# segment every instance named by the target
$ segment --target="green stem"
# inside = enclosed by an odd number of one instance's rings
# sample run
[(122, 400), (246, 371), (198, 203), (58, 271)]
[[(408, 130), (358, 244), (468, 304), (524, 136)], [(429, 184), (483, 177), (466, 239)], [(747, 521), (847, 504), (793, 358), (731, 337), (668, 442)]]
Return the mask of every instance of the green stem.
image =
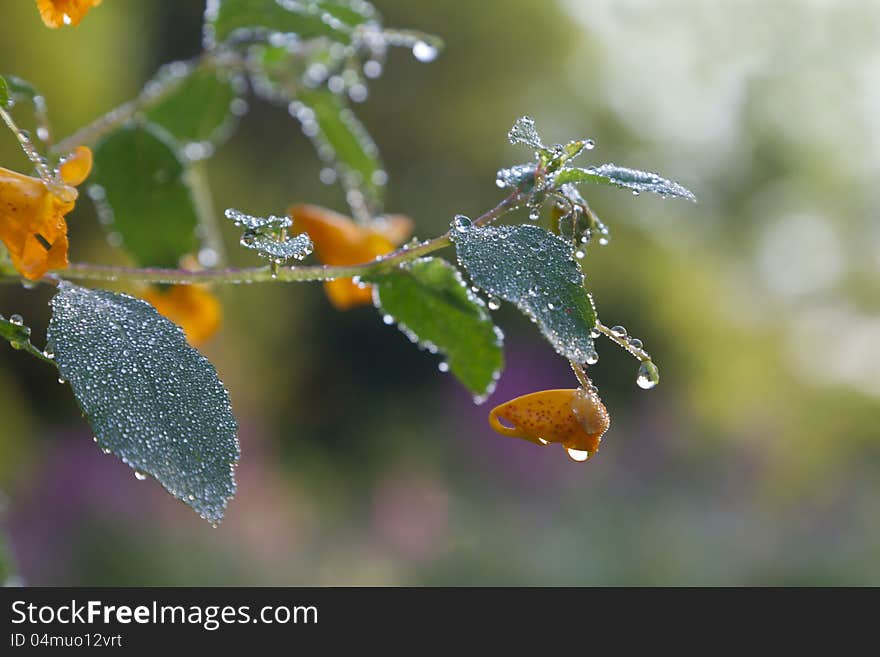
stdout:
[[(450, 232), (413, 246), (408, 245), (368, 263), (348, 266), (330, 266), (324, 265), (280, 267), (274, 273), (270, 267), (234, 268), (195, 271), (180, 269), (140, 268), (74, 263), (58, 274), (64, 279), (115, 282), (132, 282), (162, 284), (238, 284), (280, 282), (323, 281), (366, 275), (411, 261), (451, 245)], [(493, 208), (474, 220), (475, 226), (484, 226), (517, 207), (521, 201), (518, 193), (513, 193)], [(0, 264), (0, 277), (18, 277), (17, 272), (11, 266)]]
[(596, 329), (629, 353), (638, 360), (643, 362), (652, 360), (650, 354), (642, 348), (634, 347), (626, 335), (622, 336), (616, 334), (609, 328), (597, 321), (596, 324)]

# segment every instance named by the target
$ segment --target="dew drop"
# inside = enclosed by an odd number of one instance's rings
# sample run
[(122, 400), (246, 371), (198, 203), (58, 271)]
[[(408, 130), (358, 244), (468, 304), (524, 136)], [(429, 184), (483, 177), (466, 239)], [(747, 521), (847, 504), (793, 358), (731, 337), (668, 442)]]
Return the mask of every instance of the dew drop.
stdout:
[(591, 350), (593, 351), (588, 352), (586, 360), (587, 365), (593, 365), (597, 363), (599, 359), (599, 355), (596, 349)]
[(627, 331), (624, 326), (616, 325), (618, 326), (613, 326), (610, 330), (612, 334), (616, 337), (621, 338), (627, 336)]
[(384, 324), (389, 325), (390, 325), (394, 324), (395, 320), (393, 316), (389, 314), (385, 314), (382, 319)]
[(501, 303), (499, 299), (495, 297), (489, 297), (487, 301), (487, 305), (489, 309), (494, 311), (499, 309), (501, 307)]
[(587, 139), (584, 143), (584, 148), (587, 150), (591, 150), (595, 148), (595, 141), (591, 139)]
[(438, 49), (424, 41), (416, 41), (413, 46), (412, 49), (413, 56), (419, 61), (425, 63), (433, 61), (438, 55)]
[(14, 314), (9, 317), (9, 322), (14, 325), (19, 326), (23, 326), (24, 321), (22, 316), (18, 314)]
[(445, 373), (449, 371), (450, 367), (448, 363), (448, 362), (443, 361), (437, 364), (439, 365), (437, 366), (439, 371)]
[(467, 217), (463, 215), (456, 215), (453, 220), (452, 226), (456, 232), (463, 233), (467, 232), (472, 226), (472, 221)]
[(147, 475), (139, 471), (135, 471), (134, 474), (135, 478), (140, 481), (144, 481), (147, 477)]
[(550, 441), (548, 441), (540, 437), (537, 438), (537, 439), (541, 445), (545, 446), (550, 445)]
[(574, 252), (575, 258), (576, 258), (580, 260), (584, 258), (586, 254), (583, 250), (578, 250)]
[(651, 361), (643, 361), (639, 368), (636, 382), (639, 387), (646, 390), (650, 389), (656, 386), (659, 381), (659, 370), (655, 364)]
[(566, 451), (570, 459), (576, 462), (583, 462), (587, 461), (590, 457), (590, 452), (585, 450), (578, 450), (570, 448), (566, 448)]

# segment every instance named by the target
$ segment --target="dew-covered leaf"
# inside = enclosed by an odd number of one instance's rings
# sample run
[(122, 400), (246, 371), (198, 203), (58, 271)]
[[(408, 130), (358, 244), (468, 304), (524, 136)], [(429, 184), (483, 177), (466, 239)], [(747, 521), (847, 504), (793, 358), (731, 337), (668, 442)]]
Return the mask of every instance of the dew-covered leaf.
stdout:
[(229, 208), (224, 213), (226, 218), (233, 222), (235, 226), (249, 230), (261, 229), (278, 230), (292, 226), (293, 222), (291, 218), (287, 216), (282, 216), (270, 215), (266, 217), (250, 215), (233, 208)]
[(580, 363), (586, 362), (594, 351), (591, 333), (596, 321), (596, 314), (590, 297), (583, 287), (584, 276), (573, 257), (571, 244), (537, 226), (527, 225), (478, 228), (459, 218), (454, 224), (452, 234), (459, 261), (475, 284), (490, 294), (513, 303), (537, 324), (543, 334), (561, 356)]
[(209, 0), (205, 13), (204, 46), (209, 49), (228, 41), (245, 41), (268, 38), (274, 35), (289, 35), (301, 40), (323, 37), (342, 43), (349, 43), (354, 27), (377, 18), (375, 10), (368, 2), (360, 0)]
[(389, 323), (393, 321), (414, 342), (431, 351), (444, 353), (449, 370), (481, 401), (491, 392), (503, 366), (502, 334), (494, 325), (482, 301), (470, 292), (458, 271), (446, 261), (436, 258), (425, 258), (400, 267), (363, 279), (374, 284), (374, 303)]
[(587, 182), (611, 185), (630, 189), (636, 192), (650, 192), (666, 196), (678, 197), (696, 201), (695, 195), (683, 186), (673, 181), (663, 178), (657, 174), (633, 169), (609, 163), (593, 167), (581, 168), (566, 168), (559, 171), (556, 175), (554, 183), (557, 187), (567, 184), (575, 184)]
[(536, 129), (534, 118), (527, 116), (523, 116), (518, 119), (508, 133), (508, 139), (511, 144), (525, 144), (536, 149), (543, 149), (544, 146)]
[(94, 165), (89, 193), (97, 205), (99, 216), (110, 236), (114, 236), (141, 265), (175, 267), (181, 256), (197, 249), (196, 229), (198, 220), (191, 192), (187, 183), (184, 167), (170, 138), (159, 129), (152, 126), (128, 125), (115, 131), (103, 139), (95, 148)]
[(234, 467), (239, 457), (237, 424), (231, 412), (229, 397), (212, 364), (188, 344), (182, 331), (143, 300), (107, 291), (86, 289), (63, 282), (50, 302), (52, 313), (48, 331), (48, 343), (63, 378), (69, 382), (82, 411), (92, 427), (98, 446), (115, 454), (141, 475), (151, 475), (173, 494), (211, 522), (219, 522), (235, 490)]
[(335, 167), (340, 181), (349, 193), (348, 199), (356, 216), (363, 214), (357, 206), (362, 205), (373, 211), (380, 209), (384, 190), (385, 175), (376, 145), (362, 124), (340, 96), (324, 89), (302, 90), (292, 105), (292, 112), (301, 123), (304, 131), (313, 141), (320, 157)]
[(257, 231), (246, 231), (241, 240), (241, 244), (247, 248), (255, 250), (263, 257), (271, 259), (277, 262), (292, 259), (301, 260), (312, 253), (314, 247), (311, 238), (304, 233), (293, 236), (279, 236)]
[(176, 62), (165, 67), (148, 87), (154, 86), (158, 89), (170, 88), (157, 103), (147, 110), (146, 115), (149, 120), (165, 128), (181, 145), (184, 155), (190, 159), (200, 159), (211, 155), (215, 147), (227, 139), (233, 131), (240, 115), (247, 106), (241, 96), (243, 80), (228, 71), (194, 67), (184, 62)]

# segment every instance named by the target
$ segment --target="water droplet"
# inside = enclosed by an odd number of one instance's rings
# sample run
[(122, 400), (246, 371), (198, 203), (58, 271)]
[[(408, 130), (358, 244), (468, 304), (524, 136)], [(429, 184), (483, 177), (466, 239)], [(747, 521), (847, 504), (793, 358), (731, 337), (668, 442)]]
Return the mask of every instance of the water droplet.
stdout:
[(584, 148), (587, 150), (591, 150), (595, 148), (595, 141), (591, 139), (587, 139), (584, 143)]
[(536, 206), (531, 208), (528, 215), (529, 220), (533, 221), (537, 221), (540, 217), (540, 206)]
[(364, 63), (363, 68), (364, 73), (366, 77), (373, 79), (378, 78), (382, 73), (382, 65), (379, 61), (373, 60), (369, 60)]
[(550, 441), (548, 441), (540, 437), (537, 438), (537, 439), (541, 445), (545, 446), (550, 445)]
[(18, 326), (22, 326), (24, 322), (23, 317), (18, 314), (14, 314), (9, 317), (9, 322), (14, 325)]
[(571, 459), (576, 462), (583, 462), (587, 461), (590, 457), (591, 453), (585, 450), (578, 450), (570, 448), (566, 448), (566, 452)]
[(610, 330), (613, 335), (620, 338), (627, 336), (627, 331), (624, 326), (616, 325), (618, 326), (613, 326)]
[(659, 381), (659, 370), (655, 364), (651, 361), (643, 361), (639, 368), (636, 382), (639, 387), (646, 390), (655, 387)]
[(139, 471), (135, 471), (134, 474), (135, 478), (140, 481), (144, 481), (147, 477), (147, 475)]
[(392, 315), (388, 314), (384, 314), (382, 320), (383, 318), (383, 323), (387, 325), (391, 325), (395, 323), (395, 319)]
[(418, 41), (413, 44), (412, 51), (413, 55), (418, 61), (426, 63), (434, 60), (438, 55), (438, 49), (424, 41)]
[(587, 365), (593, 365), (597, 363), (599, 359), (599, 355), (596, 349), (591, 350), (593, 351), (588, 352), (586, 360)]
[(501, 307), (501, 303), (499, 299), (495, 297), (490, 296), (487, 301), (487, 305), (489, 309), (494, 311), (499, 309)]
[(439, 365), (437, 366), (439, 371), (444, 373), (448, 372), (450, 368), (448, 362), (443, 361), (437, 364)]
[(640, 339), (636, 338), (634, 338), (629, 341), (630, 346), (636, 349), (642, 349), (643, 347), (643, 343)]
[(583, 250), (576, 250), (574, 254), (575, 258), (579, 259), (579, 260), (584, 258), (586, 254)]
[(472, 221), (467, 217), (463, 215), (456, 215), (453, 220), (452, 225), (453, 229), (457, 232), (462, 233), (466, 232), (470, 229), (472, 225)]

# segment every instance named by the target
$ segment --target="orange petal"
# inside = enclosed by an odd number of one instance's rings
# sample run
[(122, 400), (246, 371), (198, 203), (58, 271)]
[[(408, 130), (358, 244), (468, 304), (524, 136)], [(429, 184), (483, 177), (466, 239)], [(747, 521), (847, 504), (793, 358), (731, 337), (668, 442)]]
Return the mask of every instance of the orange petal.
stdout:
[(568, 449), (591, 452), (597, 451), (602, 437), (611, 422), (603, 403), (595, 392), (579, 389), (561, 389), (540, 391), (518, 397), (494, 408), (489, 415), (489, 423), (495, 431), (503, 435), (525, 439), (538, 444), (559, 443)]
[(196, 346), (203, 344), (215, 334), (221, 324), (222, 308), (218, 299), (204, 286), (192, 285), (174, 285), (165, 289), (151, 288), (141, 297), (148, 302), (161, 314), (182, 328), (190, 344)]
[(59, 170), (61, 178), (66, 184), (76, 186), (85, 181), (91, 171), (93, 162), (92, 150), (85, 146), (79, 146), (66, 158), (61, 163)]
[(45, 25), (51, 28), (56, 29), (68, 25), (76, 26), (91, 8), (100, 5), (102, 0), (37, 0), (36, 4)]
[(73, 209), (76, 189), (63, 188), (72, 192), (69, 199), (63, 199), (53, 194), (42, 180), (0, 168), (0, 238), (6, 246), (14, 266), (27, 279), (38, 280), (50, 269), (59, 269), (67, 266), (67, 227), (63, 217)]
[(325, 292), (330, 302), (336, 309), (341, 311), (348, 310), (354, 307), (368, 305), (372, 305), (372, 290), (371, 286), (367, 286), (361, 287), (353, 282), (351, 278), (326, 281), (324, 285)]
[[(412, 231), (412, 221), (400, 214), (379, 218), (374, 226), (364, 226), (341, 214), (316, 205), (295, 205), (288, 210), (294, 220), (296, 229), (304, 230), (312, 239), (318, 259), (325, 264), (336, 266), (347, 266), (367, 263), (394, 250), (395, 246), (405, 240)], [(372, 300), (371, 288), (357, 286), (350, 278), (325, 282), (325, 292), (336, 309), (344, 310), (356, 306), (371, 304)]]

